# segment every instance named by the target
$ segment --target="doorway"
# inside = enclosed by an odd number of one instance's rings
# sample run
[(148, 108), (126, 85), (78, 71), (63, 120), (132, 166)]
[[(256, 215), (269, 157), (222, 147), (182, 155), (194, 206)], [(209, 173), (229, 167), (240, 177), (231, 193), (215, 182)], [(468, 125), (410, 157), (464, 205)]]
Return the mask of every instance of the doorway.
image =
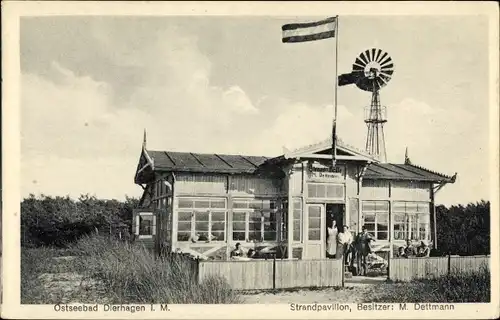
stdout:
[(332, 226), (332, 221), (335, 220), (337, 226), (338, 232), (343, 232), (344, 230), (343, 225), (344, 227), (345, 221), (344, 222), (345, 214), (345, 204), (341, 203), (343, 204), (326, 204), (326, 227), (325, 229)]

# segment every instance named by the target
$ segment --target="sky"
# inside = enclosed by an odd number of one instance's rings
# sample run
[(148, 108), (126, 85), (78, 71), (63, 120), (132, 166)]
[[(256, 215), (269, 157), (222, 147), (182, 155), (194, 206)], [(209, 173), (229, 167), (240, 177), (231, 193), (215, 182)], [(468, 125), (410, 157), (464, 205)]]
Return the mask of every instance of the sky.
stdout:
[[(124, 199), (125, 195), (139, 197), (143, 191), (133, 181), (146, 128), (148, 149), (159, 150), (275, 156), (282, 154), (283, 146), (294, 148), (326, 139), (330, 133), (333, 114), (335, 66), (337, 56), (338, 74), (349, 72), (356, 57), (366, 49), (376, 47), (390, 53), (395, 65), (395, 73), (389, 84), (380, 91), (381, 103), (387, 107), (388, 122), (384, 126), (388, 162), (403, 163), (406, 146), (413, 163), (449, 175), (458, 172), (458, 180), (439, 191), (435, 202), (448, 205), (489, 199), (488, 56), (488, 20), (485, 15), (461, 16), (342, 16), (339, 21), (338, 50), (335, 54), (335, 39), (297, 44), (282, 44), (281, 26), (289, 22), (312, 21), (326, 17), (179, 17), (25, 17), (21, 19), (21, 195), (68, 195), (93, 194), (101, 198)], [(370, 93), (359, 90), (355, 85), (338, 88), (338, 135), (342, 140), (359, 148), (364, 149), (367, 129), (363, 121), (364, 109), (370, 102)]]

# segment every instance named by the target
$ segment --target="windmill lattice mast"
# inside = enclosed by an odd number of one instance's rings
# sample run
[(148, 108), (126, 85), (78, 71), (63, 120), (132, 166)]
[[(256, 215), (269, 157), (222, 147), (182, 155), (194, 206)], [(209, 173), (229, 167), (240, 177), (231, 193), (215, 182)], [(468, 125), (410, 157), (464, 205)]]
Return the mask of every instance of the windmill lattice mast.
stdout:
[(388, 53), (376, 48), (371, 48), (361, 53), (356, 59), (352, 67), (352, 72), (348, 74), (343, 74), (338, 77), (339, 86), (355, 84), (360, 90), (372, 92), (371, 105), (365, 109), (365, 114), (364, 121), (367, 125), (368, 129), (365, 148), (368, 153), (376, 157), (382, 162), (387, 162), (384, 132), (384, 125), (387, 121), (386, 112), (386, 107), (381, 105), (379, 92), (390, 80), (394, 71), (394, 65), (391, 58)]
[(368, 128), (365, 148), (368, 153), (374, 155), (382, 162), (386, 162), (387, 157), (386, 152), (384, 130), (384, 125), (387, 121), (386, 112), (386, 107), (380, 105), (380, 97), (379, 90), (374, 87), (372, 93), (371, 106), (365, 109), (365, 118), (364, 122), (366, 123)]

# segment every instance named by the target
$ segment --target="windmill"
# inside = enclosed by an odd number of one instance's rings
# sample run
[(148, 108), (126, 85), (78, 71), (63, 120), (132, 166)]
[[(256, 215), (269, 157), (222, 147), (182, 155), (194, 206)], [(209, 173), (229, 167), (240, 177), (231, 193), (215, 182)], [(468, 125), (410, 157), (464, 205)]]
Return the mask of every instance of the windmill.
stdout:
[(371, 105), (365, 109), (365, 119), (364, 121), (367, 125), (368, 129), (365, 148), (368, 153), (377, 157), (380, 161), (385, 162), (386, 158), (385, 140), (383, 126), (387, 122), (386, 111), (386, 107), (380, 105), (380, 96), (379, 92), (390, 80), (394, 71), (394, 65), (392, 59), (387, 53), (380, 49), (372, 48), (361, 53), (356, 59), (354, 63), (352, 72), (348, 74), (343, 74), (338, 77), (338, 86), (354, 84), (360, 89), (365, 91), (372, 92)]

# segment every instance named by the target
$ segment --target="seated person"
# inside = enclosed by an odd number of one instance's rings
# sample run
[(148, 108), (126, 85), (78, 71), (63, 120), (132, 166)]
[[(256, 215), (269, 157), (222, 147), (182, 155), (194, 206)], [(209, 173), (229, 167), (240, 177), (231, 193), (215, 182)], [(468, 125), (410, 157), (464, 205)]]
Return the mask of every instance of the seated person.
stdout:
[(408, 257), (416, 256), (417, 254), (417, 252), (415, 248), (412, 244), (410, 239), (407, 239), (406, 242), (406, 247), (404, 248), (405, 256)]
[(430, 250), (428, 246), (423, 242), (425, 241), (421, 241), (420, 247), (419, 245), (417, 248), (417, 256), (420, 257), (428, 257), (430, 254)]
[(253, 249), (249, 249), (247, 253), (247, 257), (250, 258), (255, 258), (256, 256), (256, 251)]
[(402, 257), (400, 258), (406, 257), (405, 252), (405, 248), (403, 247), (399, 247), (397, 255), (397, 257)]
[(236, 243), (235, 247), (236, 247), (235, 249), (231, 251), (230, 256), (232, 258), (240, 258), (244, 256), (244, 253), (242, 249), (241, 250), (241, 245), (240, 243)]

